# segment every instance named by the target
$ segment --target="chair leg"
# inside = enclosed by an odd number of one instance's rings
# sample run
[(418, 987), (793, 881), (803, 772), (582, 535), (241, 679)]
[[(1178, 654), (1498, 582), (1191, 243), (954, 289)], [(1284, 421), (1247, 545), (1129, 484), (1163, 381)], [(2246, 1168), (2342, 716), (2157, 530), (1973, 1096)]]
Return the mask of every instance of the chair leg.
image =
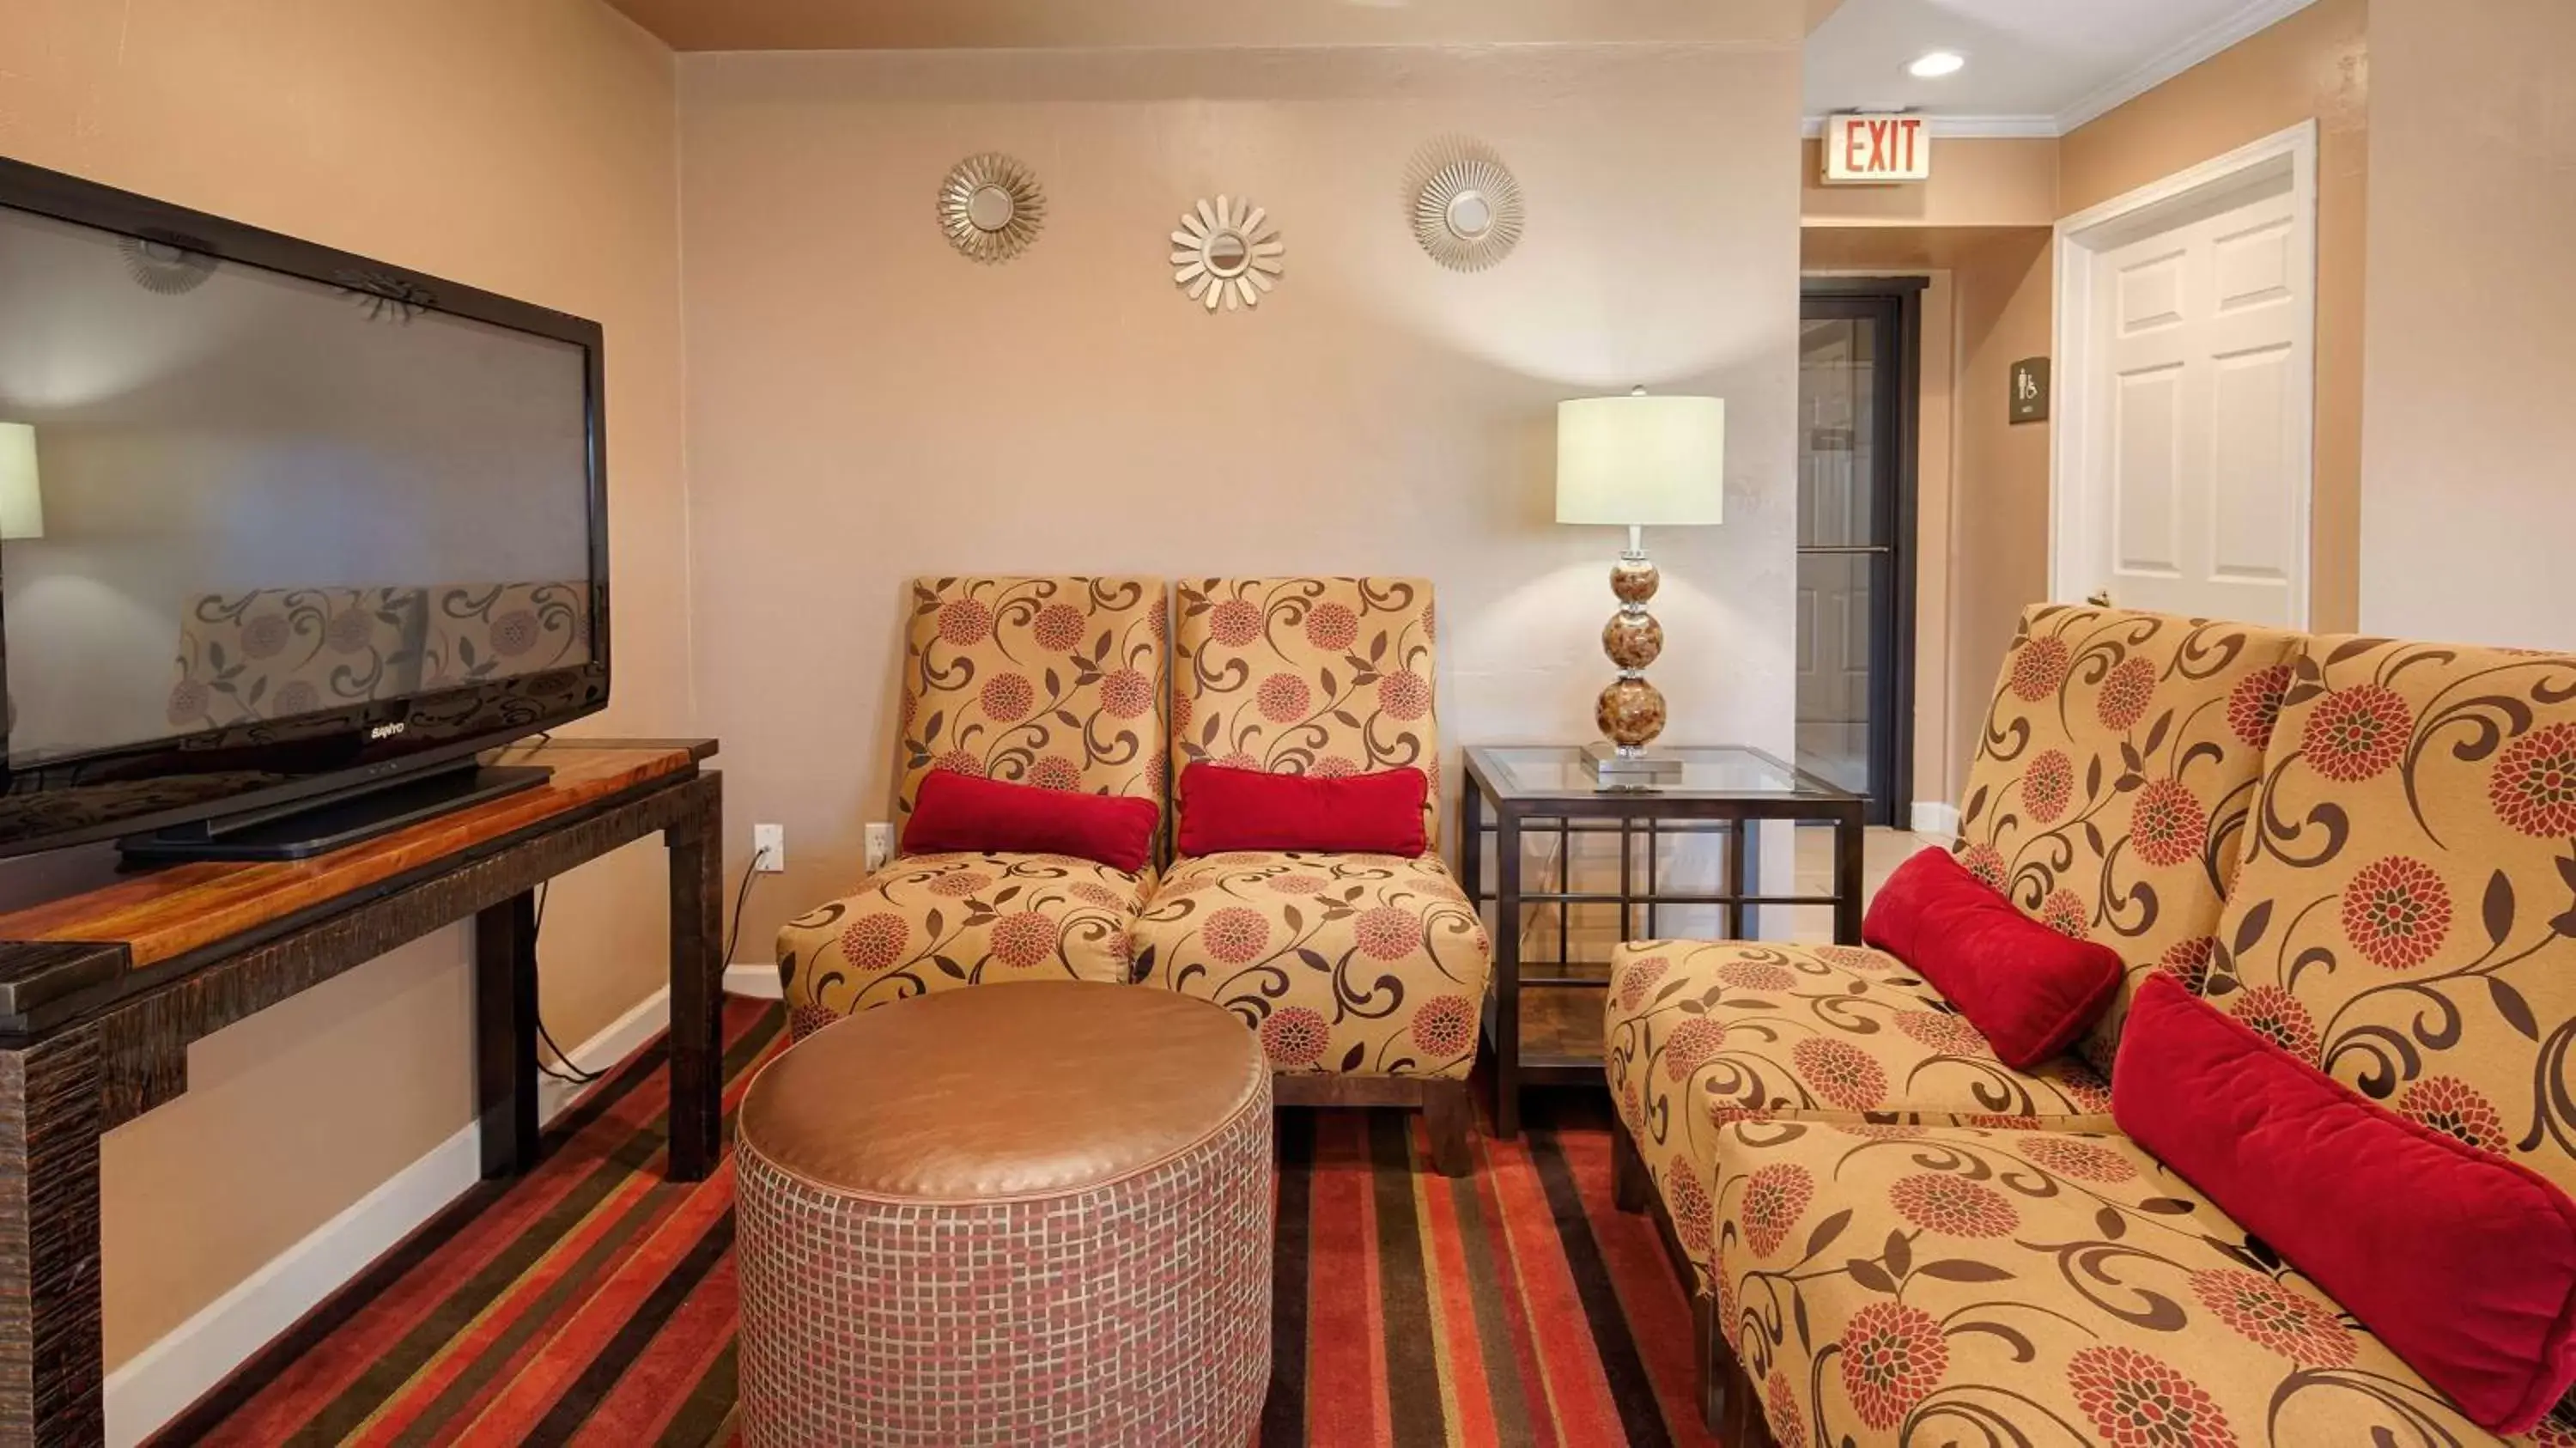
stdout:
[(1692, 1296), (1698, 1407), (1704, 1428), (1722, 1442), (1733, 1442), (1727, 1435), (1726, 1393), (1727, 1377), (1719, 1346), (1726, 1328), (1717, 1321), (1716, 1299), (1708, 1293), (1694, 1292)]
[(1425, 1082), (1422, 1106), (1434, 1169), (1446, 1177), (1464, 1177), (1473, 1171), (1472, 1133), (1474, 1128), (1475, 1111), (1470, 1087), (1464, 1080)]
[(1768, 1419), (1752, 1382), (1726, 1340), (1733, 1325), (1718, 1321), (1714, 1296), (1694, 1290), (1692, 1298), (1698, 1380), (1697, 1387), (1702, 1422), (1714, 1438), (1732, 1448), (1799, 1448), (1779, 1443), (1770, 1430)]
[(1612, 1128), (1612, 1181), (1614, 1206), (1623, 1213), (1639, 1213), (1647, 1209), (1652, 1189), (1652, 1179), (1639, 1150), (1624, 1123), (1618, 1123)]

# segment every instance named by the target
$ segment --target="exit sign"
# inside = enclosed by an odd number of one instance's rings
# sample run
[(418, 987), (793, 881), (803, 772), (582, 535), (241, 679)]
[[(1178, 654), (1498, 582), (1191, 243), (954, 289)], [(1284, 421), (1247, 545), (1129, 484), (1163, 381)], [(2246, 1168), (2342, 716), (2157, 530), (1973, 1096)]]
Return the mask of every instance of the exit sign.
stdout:
[(1931, 175), (1931, 139), (1925, 118), (1919, 115), (1850, 113), (1829, 116), (1822, 144), (1825, 182), (1843, 184), (1924, 181)]

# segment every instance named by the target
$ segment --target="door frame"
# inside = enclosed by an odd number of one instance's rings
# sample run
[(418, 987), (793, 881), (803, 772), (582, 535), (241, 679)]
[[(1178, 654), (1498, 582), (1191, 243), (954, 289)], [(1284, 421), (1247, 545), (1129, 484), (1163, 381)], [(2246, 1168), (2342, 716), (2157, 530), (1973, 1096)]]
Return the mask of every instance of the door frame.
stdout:
[(1893, 315), (1895, 367), (1880, 369), (1874, 410), (1879, 428), (1872, 447), (1895, 461), (1889, 525), (1888, 627), (1873, 630), (1870, 692), (1872, 772), (1885, 790), (1884, 813), (1874, 808), (1865, 814), (1865, 823), (1912, 829), (1916, 638), (1922, 298), (1930, 279), (1922, 275), (1801, 275), (1801, 312), (1809, 299), (1880, 304)]
[(2092, 575), (2093, 561), (2107, 555), (2108, 518), (2098, 515), (2081, 484), (2109, 431), (2092, 394), (2093, 367), (2106, 343), (2095, 330), (2094, 263), (2102, 252), (2156, 235), (2195, 210), (2288, 171), (2294, 220), (2291, 265), (2305, 284), (2298, 289), (2294, 326), (2301, 358), (2292, 375), (2290, 407), (2299, 424), (2294, 430), (2296, 575), (2288, 592), (2293, 630), (2308, 627), (2313, 588), (2318, 123), (2310, 119), (2058, 221), (2053, 243), (2055, 392), (2051, 427), (2049, 588), (2052, 601), (2074, 603), (2105, 582)]

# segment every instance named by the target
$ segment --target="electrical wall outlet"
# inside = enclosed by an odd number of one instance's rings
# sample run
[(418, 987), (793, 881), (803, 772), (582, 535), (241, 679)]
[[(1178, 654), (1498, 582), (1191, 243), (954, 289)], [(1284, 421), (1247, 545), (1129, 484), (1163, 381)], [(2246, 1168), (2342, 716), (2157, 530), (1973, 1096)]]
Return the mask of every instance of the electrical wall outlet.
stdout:
[(778, 823), (755, 824), (753, 831), (753, 845), (757, 871), (764, 873), (784, 872), (785, 865), (784, 827)]
[(892, 859), (894, 851), (894, 828), (890, 822), (870, 822), (864, 826), (864, 868), (871, 873), (882, 868)]

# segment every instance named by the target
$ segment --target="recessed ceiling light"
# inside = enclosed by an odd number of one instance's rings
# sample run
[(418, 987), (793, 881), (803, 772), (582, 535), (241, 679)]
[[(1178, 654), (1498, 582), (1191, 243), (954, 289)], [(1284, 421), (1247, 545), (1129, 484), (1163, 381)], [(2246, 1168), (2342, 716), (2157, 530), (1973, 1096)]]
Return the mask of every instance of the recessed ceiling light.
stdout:
[(1914, 77), (1927, 79), (1948, 76), (1961, 70), (1965, 63), (1964, 57), (1956, 52), (1937, 50), (1922, 55), (1907, 66), (1908, 73)]

